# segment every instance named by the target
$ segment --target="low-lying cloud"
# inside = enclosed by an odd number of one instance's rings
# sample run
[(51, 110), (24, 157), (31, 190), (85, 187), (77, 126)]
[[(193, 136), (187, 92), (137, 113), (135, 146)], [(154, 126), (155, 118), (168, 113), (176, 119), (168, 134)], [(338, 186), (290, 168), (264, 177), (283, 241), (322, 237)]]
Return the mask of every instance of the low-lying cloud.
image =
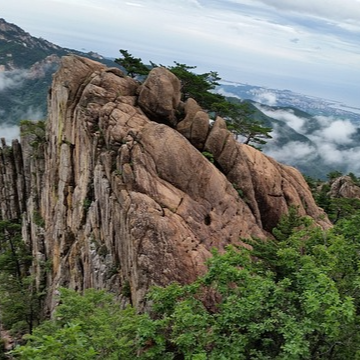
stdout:
[(12, 70), (10, 71), (6, 71), (0, 72), (0, 91), (3, 91), (7, 89), (12, 88), (18, 87), (22, 85), (24, 80), (28, 79), (29, 73), (27, 70)]
[(255, 89), (252, 89), (251, 92), (254, 97), (254, 101), (259, 102), (259, 103), (271, 106), (275, 106), (277, 103), (277, 99), (276, 94), (272, 93), (274, 92), (263, 90), (264, 89), (259, 90)]
[(297, 116), (296, 116), (292, 110), (276, 110), (270, 109), (260, 106), (257, 107), (266, 115), (273, 118), (283, 121), (288, 125), (294, 129), (296, 131), (302, 134), (304, 132), (303, 128), (305, 124), (308, 119)]
[[(290, 110), (270, 110), (265, 107), (259, 106), (259, 109), (272, 118), (283, 121), (299, 133), (305, 136), (310, 140), (309, 142), (293, 141), (289, 142), (282, 146), (278, 146), (275, 141), (270, 141), (264, 151), (269, 155), (281, 162), (291, 165), (299, 166), (317, 158), (326, 165), (332, 168), (345, 172), (352, 172), (360, 174), (360, 146), (354, 137), (360, 128), (347, 119), (336, 119), (332, 117), (316, 116), (311, 119), (300, 117)], [(271, 136), (276, 140), (278, 132), (276, 125)]]
[(7, 111), (0, 109), (0, 123), (3, 122), (9, 124), (18, 124), (22, 120), (30, 120), (34, 121), (47, 119), (43, 109), (31, 106), (25, 109), (20, 106), (22, 105), (16, 106), (14, 104), (14, 107)]
[(41, 109), (37, 108), (35, 108), (31, 106), (24, 111), (19, 112), (17, 118), (23, 120), (30, 120), (35, 121), (40, 120), (44, 120), (45, 116)]
[(280, 147), (270, 146), (266, 150), (266, 154), (274, 158), (278, 161), (288, 164), (301, 164), (302, 162), (306, 162), (310, 160), (314, 160), (316, 158), (316, 154), (317, 150), (315, 146), (301, 142), (297, 141), (292, 141)]
[(239, 96), (231, 92), (229, 92), (223, 89), (224, 88), (220, 88), (216, 90), (216, 94), (217, 93), (223, 96), (228, 97), (232, 97), (242, 99)]
[(311, 134), (308, 134), (308, 137), (312, 140), (318, 142), (318, 141), (322, 142), (324, 141), (340, 145), (348, 145), (353, 143), (352, 135), (354, 135), (357, 131), (357, 127), (349, 120), (336, 120), (332, 121), (328, 124), (320, 129)]
[(19, 126), (14, 125), (2, 124), (0, 126), (0, 138), (5, 138), (6, 143), (9, 145), (11, 145), (12, 140), (17, 139), (19, 138), (20, 134)]
[[(31, 120), (33, 121), (44, 120), (44, 116), (43, 112), (39, 109), (30, 107), (25, 111), (18, 109), (14, 109), (14, 115), (13, 113), (14, 118), (13, 120), (17, 122), (20, 120)], [(0, 138), (5, 138), (7, 145), (11, 145), (12, 140), (20, 138), (20, 129), (18, 125), (12, 124), (8, 122), (6, 123), (0, 123)], [(0, 116), (5, 114), (4, 110), (0, 109)]]

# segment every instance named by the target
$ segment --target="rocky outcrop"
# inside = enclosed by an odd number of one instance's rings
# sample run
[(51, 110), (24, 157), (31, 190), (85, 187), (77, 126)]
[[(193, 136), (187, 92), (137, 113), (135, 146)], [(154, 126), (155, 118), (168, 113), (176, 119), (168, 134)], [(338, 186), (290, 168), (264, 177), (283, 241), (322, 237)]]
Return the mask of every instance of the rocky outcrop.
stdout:
[(335, 198), (356, 198), (360, 199), (360, 187), (354, 183), (350, 176), (341, 176), (337, 178), (331, 183), (330, 192), (330, 197)]
[[(37, 266), (33, 265), (37, 276), (44, 276), (40, 265), (46, 260), (52, 268), (44, 275), (49, 288), (48, 307), (53, 307), (53, 295), (59, 286), (68, 286), (80, 290), (88, 287), (105, 288), (121, 294), (124, 300), (142, 308), (146, 290), (153, 284), (164, 285), (174, 281), (189, 282), (204, 270), (204, 262), (210, 255), (211, 247), (222, 249), (229, 244), (242, 245), (241, 239), (252, 236), (265, 238), (291, 205), (297, 206), (300, 214), (311, 216), (322, 228), (331, 226), (322, 210), (317, 207), (303, 178), (295, 169), (277, 163), (251, 147), (237, 143), (227, 129), (224, 121), (219, 117), (211, 127), (207, 115), (191, 98), (184, 104), (180, 102), (180, 81), (164, 68), (154, 69), (143, 85), (125, 76), (117, 69), (107, 68), (99, 63), (75, 56), (66, 56), (55, 76), (49, 97), (49, 114), (45, 143), (38, 147), (36, 158), (31, 154), (25, 138), (22, 142), (23, 170), (16, 170), (16, 162), (21, 162), (20, 156), (11, 157), (12, 165), (5, 158), (1, 164), (1, 179), (12, 184), (15, 195), (8, 192), (0, 198), (4, 217), (23, 216), (25, 240), (31, 243)], [(34, 210), (43, 221), (35, 223), (33, 215)], [(213, 162), (209, 161), (202, 153), (212, 154)], [(14, 213), (5, 213), (10, 206)]]
[(0, 199), (1, 219), (19, 219), (26, 208), (25, 205), (26, 193), (23, 160), (20, 144), (17, 140), (14, 140), (11, 147), (6, 144), (4, 139), (1, 139), (0, 160)]
[(179, 81), (176, 76), (163, 67), (159, 67), (152, 70), (144, 83), (140, 88), (138, 100), (138, 104), (148, 117), (151, 120), (167, 123), (173, 126), (177, 125), (177, 120), (176, 113), (179, 106), (181, 95), (180, 90), (181, 86)]
[(217, 118), (211, 129), (209, 123), (209, 118), (193, 99), (189, 99), (185, 105), (186, 118), (178, 124), (177, 129), (198, 149), (212, 154), (217, 166), (235, 188), (241, 193), (244, 200), (252, 212), (258, 225), (267, 232), (271, 232), (290, 205), (298, 206), (300, 216), (308, 215), (316, 219), (321, 226), (327, 226), (327, 221), (322, 221), (323, 216), (319, 216), (319, 209), (313, 199), (310, 191), (301, 174), (294, 168), (280, 164), (251, 147), (238, 143), (233, 136), (227, 129), (225, 121), (221, 118)]

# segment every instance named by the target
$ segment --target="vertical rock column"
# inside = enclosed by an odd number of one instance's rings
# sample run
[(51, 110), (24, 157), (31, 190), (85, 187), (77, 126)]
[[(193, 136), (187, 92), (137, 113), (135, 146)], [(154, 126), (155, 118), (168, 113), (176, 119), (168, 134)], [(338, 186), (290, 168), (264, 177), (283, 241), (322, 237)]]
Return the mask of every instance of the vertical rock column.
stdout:
[(5, 139), (1, 139), (0, 158), (0, 207), (1, 211), (0, 216), (2, 220), (13, 220), (20, 219), (21, 215), (25, 210), (26, 196), (25, 179), (24, 177), (22, 153), (20, 144), (18, 140), (14, 140), (11, 147), (6, 144)]

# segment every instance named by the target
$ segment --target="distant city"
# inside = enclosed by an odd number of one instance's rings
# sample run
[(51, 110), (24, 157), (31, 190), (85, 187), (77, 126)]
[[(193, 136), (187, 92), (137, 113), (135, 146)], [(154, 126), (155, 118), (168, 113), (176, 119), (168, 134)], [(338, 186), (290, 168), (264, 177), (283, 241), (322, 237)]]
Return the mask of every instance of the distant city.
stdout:
[(359, 123), (360, 121), (360, 108), (352, 107), (341, 102), (297, 93), (289, 90), (282, 90), (228, 81), (221, 81), (217, 90), (224, 95), (237, 97), (243, 99), (248, 99), (272, 106), (287, 107), (295, 107), (312, 115), (321, 115), (329, 117), (330, 116), (337, 118), (346, 119)]

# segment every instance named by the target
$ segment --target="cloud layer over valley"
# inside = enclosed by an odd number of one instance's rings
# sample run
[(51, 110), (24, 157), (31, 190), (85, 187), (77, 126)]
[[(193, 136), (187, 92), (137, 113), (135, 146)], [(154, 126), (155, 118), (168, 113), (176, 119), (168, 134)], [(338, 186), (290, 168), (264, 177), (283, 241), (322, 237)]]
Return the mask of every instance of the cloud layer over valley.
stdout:
[[(46, 118), (46, 106), (47, 86), (42, 85), (41, 81), (38, 81), (44, 77), (42, 76), (34, 76), (35, 73), (30, 69), (18, 69), (12, 70), (0, 71), (0, 124), (11, 124), (2, 128), (1, 127), (0, 137), (4, 137), (2, 134), (10, 125), (17, 124), (22, 120), (38, 120)], [(16, 131), (11, 130), (7, 133), (16, 134)], [(43, 67), (45, 72), (47, 68), (46, 63)], [(34, 84), (39, 86), (35, 87), (34, 88)]]
[(2, 91), (6, 90), (10, 88), (15, 88), (21, 86), (26, 79), (28, 79), (29, 75), (29, 70), (24, 70), (18, 69), (16, 70), (3, 71), (1, 72), (0, 70), (0, 91)]
[(296, 164), (300, 167), (318, 159), (318, 161), (323, 163), (334, 170), (339, 170), (346, 173), (351, 172), (360, 174), (360, 138), (360, 127), (346, 119), (336, 119), (331, 117), (319, 116), (308, 118), (303, 117), (296, 114), (290, 109), (284, 109), (274, 110), (264, 106), (258, 105), (259, 109), (268, 116), (282, 121), (302, 135), (306, 136), (309, 141), (291, 141), (283, 145), (279, 145), (276, 141), (279, 135), (279, 127), (275, 125), (272, 133), (273, 139), (265, 148), (264, 152), (279, 161), (289, 164)]

